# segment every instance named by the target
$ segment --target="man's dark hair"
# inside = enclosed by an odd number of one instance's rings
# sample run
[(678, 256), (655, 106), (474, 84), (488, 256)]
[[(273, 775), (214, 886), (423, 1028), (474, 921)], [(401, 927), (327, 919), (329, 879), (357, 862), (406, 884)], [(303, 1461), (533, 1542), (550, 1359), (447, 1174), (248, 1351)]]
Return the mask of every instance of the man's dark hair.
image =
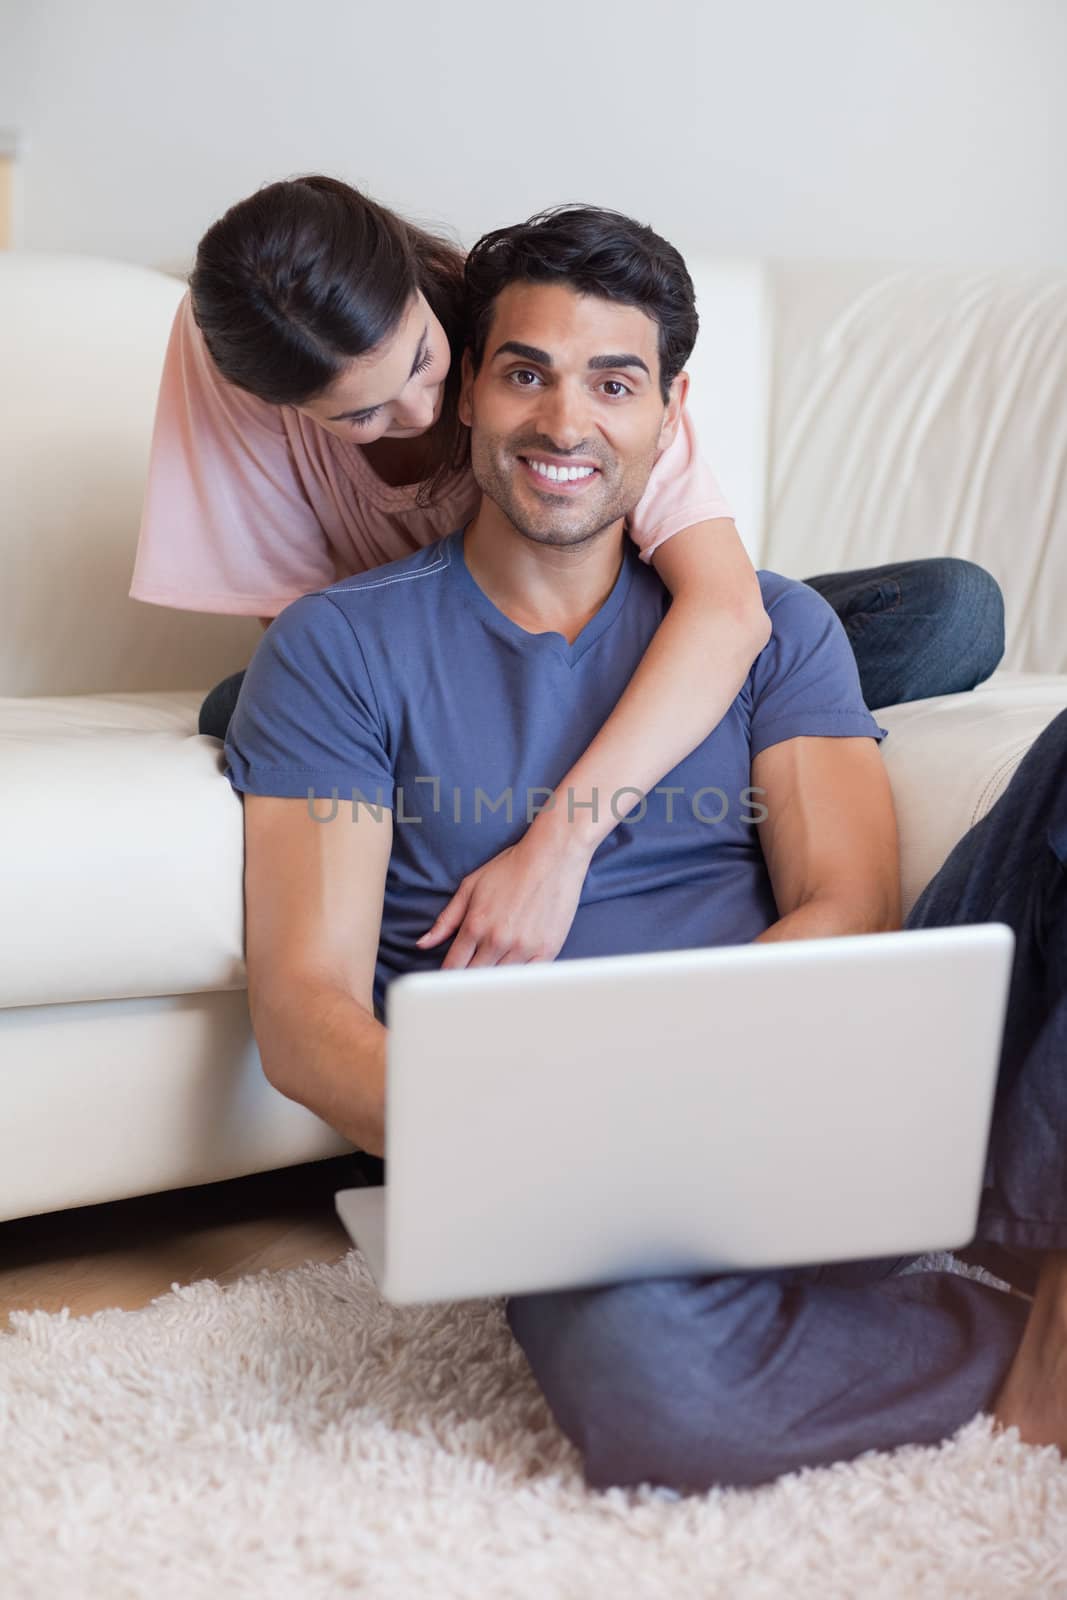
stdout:
[(613, 210), (579, 205), (564, 205), (538, 213), (523, 223), (490, 232), (476, 242), (464, 265), (468, 305), (468, 343), (475, 372), (480, 368), (496, 297), (512, 282), (563, 283), (575, 291), (634, 306), (657, 322), (661, 394), (666, 403), (671, 382), (682, 371), (696, 340), (698, 324), (693, 283), (680, 253), (648, 226)]

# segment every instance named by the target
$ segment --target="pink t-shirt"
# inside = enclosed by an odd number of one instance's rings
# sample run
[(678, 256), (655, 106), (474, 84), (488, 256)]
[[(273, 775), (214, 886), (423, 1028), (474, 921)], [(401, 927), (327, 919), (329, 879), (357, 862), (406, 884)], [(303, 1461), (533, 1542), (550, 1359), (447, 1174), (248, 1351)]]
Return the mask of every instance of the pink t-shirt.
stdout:
[[(194, 319), (188, 294), (178, 308), (167, 350), (157, 408), (143, 513), (130, 596), (135, 599), (194, 611), (273, 616), (297, 598), (344, 578), (404, 557), (456, 530), (475, 514), (481, 494), (468, 467), (451, 476), (429, 506), (416, 506), (417, 485), (390, 487), (371, 469), (359, 445), (346, 443), (289, 406), (270, 406), (225, 381), (216, 369)], [(701, 459), (687, 414), (676, 438), (655, 464), (645, 493), (628, 522), (643, 560), (671, 535), (702, 520), (733, 516), (711, 472)]]

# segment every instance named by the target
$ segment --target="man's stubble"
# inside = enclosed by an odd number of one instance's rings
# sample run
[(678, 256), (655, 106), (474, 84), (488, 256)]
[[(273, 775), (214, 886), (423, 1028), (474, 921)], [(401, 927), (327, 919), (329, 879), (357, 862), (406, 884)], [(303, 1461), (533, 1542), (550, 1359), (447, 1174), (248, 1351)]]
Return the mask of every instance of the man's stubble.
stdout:
[[(650, 444), (648, 454), (621, 467), (617, 458), (608, 457), (604, 450), (576, 449), (569, 453), (597, 463), (601, 473), (590, 493), (590, 505), (572, 504), (547, 492), (542, 499), (537, 490), (519, 496), (514, 476), (525, 470), (517, 457), (525, 451), (564, 456), (548, 441), (532, 440), (517, 444), (473, 429), (471, 441), (471, 463), (473, 475), (484, 496), (493, 502), (518, 533), (533, 543), (560, 548), (575, 548), (592, 541), (631, 512), (643, 495), (656, 458), (656, 444)], [(540, 515), (535, 506), (544, 505)]]

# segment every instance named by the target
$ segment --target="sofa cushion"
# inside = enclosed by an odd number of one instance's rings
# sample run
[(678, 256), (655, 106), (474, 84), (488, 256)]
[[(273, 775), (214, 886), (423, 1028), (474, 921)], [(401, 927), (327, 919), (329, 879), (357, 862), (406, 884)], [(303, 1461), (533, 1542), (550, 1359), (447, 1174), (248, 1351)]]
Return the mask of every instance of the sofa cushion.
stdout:
[[(223, 774), (221, 743), (195, 732), (201, 693), (169, 693), (0, 700), (0, 835), (6, 840), (0, 1007), (244, 989), (243, 804)], [(1067, 703), (1067, 677), (1000, 673), (976, 691), (879, 710), (878, 719), (890, 732), (881, 746), (892, 784), (900, 829), (905, 913), (956, 842), (997, 800), (1032, 741)]]
[(1067, 704), (1067, 676), (1000, 672), (972, 692), (927, 699), (878, 710), (878, 721), (890, 731), (881, 748), (892, 786), (901, 842), (903, 911), (905, 915), (963, 834), (989, 811), (1006, 787), (1032, 742)]
[(246, 986), (243, 956), (243, 809), (222, 771), (220, 743), (196, 734), (198, 707), (205, 691), (0, 699), (0, 836), (5, 842), (0, 1007), (236, 989)]
[(1060, 609), (1067, 580), (1067, 406), (1067, 281), (1061, 269), (1025, 268), (984, 270), (851, 264), (779, 263), (774, 270), (774, 374), (766, 533), (759, 564), (796, 578), (918, 558), (951, 555), (985, 566), (1001, 584), (1006, 607), (1007, 668), (1038, 672), (1067, 672), (1067, 642)]
[(0, 694), (36, 697), (183, 689), (217, 681), (246, 665), (261, 632), (255, 618), (201, 615), (129, 599), (156, 399), (168, 334), (186, 285), (173, 277), (130, 263), (21, 251), (0, 251), (0, 371), (9, 398), (0, 435), (0, 527), (4, 580), (0, 587)]

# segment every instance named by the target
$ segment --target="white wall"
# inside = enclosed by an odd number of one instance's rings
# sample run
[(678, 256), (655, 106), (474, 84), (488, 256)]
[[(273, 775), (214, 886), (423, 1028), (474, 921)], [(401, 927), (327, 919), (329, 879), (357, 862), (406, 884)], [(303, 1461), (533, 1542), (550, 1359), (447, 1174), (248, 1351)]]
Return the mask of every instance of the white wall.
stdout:
[(1067, 3), (1057, 0), (590, 0), (578, 5), (522, 6), (504, 0), (64, 0), (0, 0), (0, 125), (20, 128), (23, 137), (21, 246), (84, 251), (161, 264), (187, 262), (202, 231), (232, 201), (267, 180), (316, 169), (342, 176), (413, 216), (450, 222), (464, 239), (554, 202), (583, 198), (631, 211), (687, 248), (813, 258), (1067, 263), (1067, 209), (1062, 202), (1067, 133)]

